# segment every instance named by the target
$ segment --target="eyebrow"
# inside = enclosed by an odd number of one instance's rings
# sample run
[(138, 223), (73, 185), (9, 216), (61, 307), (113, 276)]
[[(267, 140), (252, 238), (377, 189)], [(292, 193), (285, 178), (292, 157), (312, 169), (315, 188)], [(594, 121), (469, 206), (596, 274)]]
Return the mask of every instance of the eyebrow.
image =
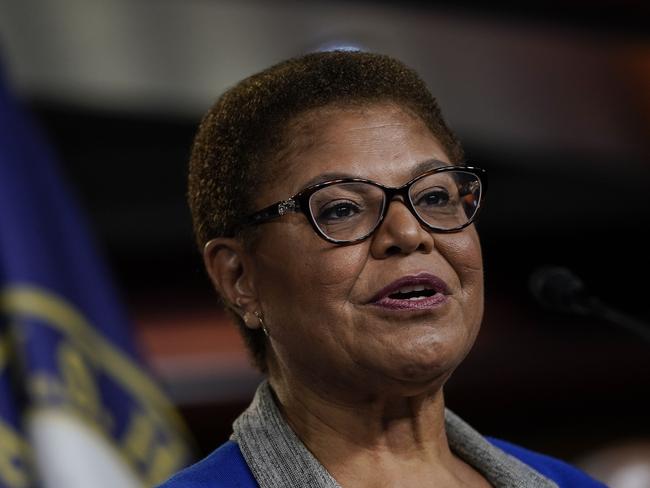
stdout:
[[(354, 178), (369, 179), (365, 177), (357, 174), (341, 172), (327, 172), (316, 176), (303, 184), (302, 188), (306, 188), (321, 183), (333, 180)], [(417, 163), (411, 171), (410, 180), (425, 172), (435, 168), (452, 165), (449, 163), (434, 159), (428, 159)]]

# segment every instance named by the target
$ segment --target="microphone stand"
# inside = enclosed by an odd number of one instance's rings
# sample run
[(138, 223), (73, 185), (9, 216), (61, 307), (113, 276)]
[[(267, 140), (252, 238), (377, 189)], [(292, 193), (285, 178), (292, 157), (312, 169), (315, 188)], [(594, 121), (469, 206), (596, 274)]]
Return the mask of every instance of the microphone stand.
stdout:
[(557, 266), (547, 266), (537, 270), (530, 278), (529, 285), (532, 294), (543, 307), (599, 319), (627, 330), (650, 344), (650, 325), (636, 318), (630, 316), (605, 304), (599, 299), (589, 294), (581, 280), (569, 269)]
[(596, 297), (590, 297), (587, 302), (584, 313), (589, 316), (602, 319), (612, 324), (623, 328), (635, 334), (650, 344), (650, 325), (636, 318), (608, 306)]

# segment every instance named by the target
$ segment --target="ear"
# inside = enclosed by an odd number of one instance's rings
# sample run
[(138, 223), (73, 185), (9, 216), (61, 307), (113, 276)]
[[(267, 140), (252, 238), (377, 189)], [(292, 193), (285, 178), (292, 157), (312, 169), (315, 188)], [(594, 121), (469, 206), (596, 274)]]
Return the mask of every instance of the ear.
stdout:
[(256, 290), (252, 262), (242, 243), (238, 240), (233, 238), (216, 238), (211, 240), (205, 245), (203, 255), (205, 267), (216, 290), (221, 296), (227, 305), (243, 318), (247, 326), (251, 328), (260, 328), (260, 323), (254, 313), (260, 311)]

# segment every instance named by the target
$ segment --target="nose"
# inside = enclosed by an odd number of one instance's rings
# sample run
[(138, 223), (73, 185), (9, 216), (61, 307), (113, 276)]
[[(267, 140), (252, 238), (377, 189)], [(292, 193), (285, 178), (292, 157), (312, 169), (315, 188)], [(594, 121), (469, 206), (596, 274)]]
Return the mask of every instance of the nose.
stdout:
[(372, 236), (371, 247), (371, 254), (379, 260), (397, 254), (410, 254), (417, 251), (427, 254), (432, 252), (434, 248), (434, 236), (428, 229), (424, 228), (400, 198), (396, 198), (390, 202), (383, 221)]

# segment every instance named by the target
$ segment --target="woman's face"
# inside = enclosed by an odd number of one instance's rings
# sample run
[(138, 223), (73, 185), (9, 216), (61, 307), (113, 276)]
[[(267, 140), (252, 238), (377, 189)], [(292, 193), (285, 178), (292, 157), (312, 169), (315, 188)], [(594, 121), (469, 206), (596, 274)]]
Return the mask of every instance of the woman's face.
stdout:
[[(272, 368), (272, 374), (289, 374), (316, 385), (362, 390), (390, 384), (420, 388), (436, 382), (442, 384), (469, 351), (478, 332), (483, 310), (483, 272), (479, 239), (473, 224), (459, 233), (446, 234), (432, 233), (422, 226), (398, 198), (389, 203), (385, 219), (370, 238), (352, 245), (342, 246), (330, 243), (318, 236), (303, 213), (291, 213), (262, 225), (261, 236), (253, 254), (255, 285), (264, 321), (271, 335), (270, 350), (280, 368)], [(328, 179), (327, 174), (341, 174), (373, 180), (385, 186), (398, 187), (432, 167), (426, 161), (437, 160), (450, 164), (447, 155), (423, 122), (393, 105), (386, 104), (360, 109), (323, 109), (311, 114), (310, 144), (301, 144), (300, 138), (294, 140), (295, 150), (275, 168), (277, 177), (265, 187), (256, 202), (260, 208), (293, 195), (319, 178)], [(447, 291), (440, 304), (431, 299), (419, 307), (410, 304), (400, 307), (374, 301), (379, 291), (399, 279), (433, 275), (446, 283)]]

